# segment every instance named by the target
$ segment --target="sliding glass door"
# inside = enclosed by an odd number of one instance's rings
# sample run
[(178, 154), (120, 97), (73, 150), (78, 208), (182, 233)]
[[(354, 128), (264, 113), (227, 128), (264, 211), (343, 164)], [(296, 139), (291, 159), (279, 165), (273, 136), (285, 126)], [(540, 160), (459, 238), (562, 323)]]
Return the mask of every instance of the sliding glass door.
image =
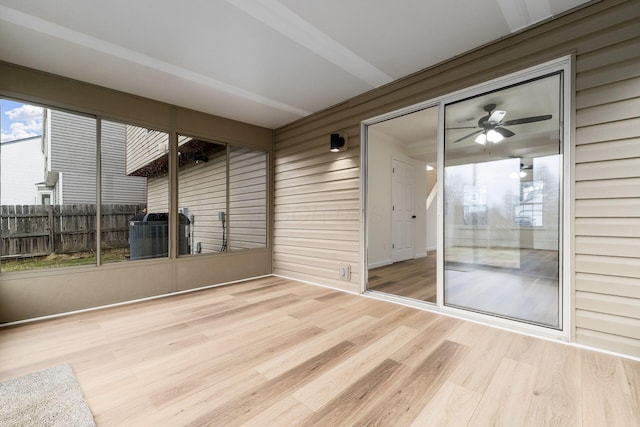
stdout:
[(444, 305), (561, 329), (560, 250), (561, 246), (562, 180), (562, 74), (558, 72), (497, 90), (445, 104), (444, 178)]
[(570, 133), (569, 83), (570, 59), (567, 57), (363, 122), (364, 221), (366, 232), (363, 239), (365, 289), (386, 298), (427, 308), (525, 329), (555, 336), (567, 336), (569, 329), (568, 290), (563, 284), (563, 276), (568, 277), (569, 260), (566, 256), (569, 241), (568, 162), (566, 150)]

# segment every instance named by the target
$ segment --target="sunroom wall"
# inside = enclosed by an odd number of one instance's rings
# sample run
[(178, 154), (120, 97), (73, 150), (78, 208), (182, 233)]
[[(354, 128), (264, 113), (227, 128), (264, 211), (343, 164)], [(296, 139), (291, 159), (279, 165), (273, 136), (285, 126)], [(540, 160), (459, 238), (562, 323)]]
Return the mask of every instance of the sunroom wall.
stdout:
[[(0, 323), (29, 319), (150, 297), (264, 275), (271, 273), (271, 249), (267, 247), (229, 253), (167, 258), (115, 263), (107, 265), (7, 273), (0, 274)], [(170, 132), (187, 134), (272, 153), (272, 130), (198, 112), (22, 67), (0, 61), (0, 96), (101, 117), (105, 119)], [(170, 195), (177, 210), (175, 164)], [(170, 226), (170, 235), (177, 236), (176, 226)]]
[[(354, 292), (361, 291), (360, 243), (362, 230), (360, 219), (360, 124), (363, 120), (445, 95), (567, 55), (574, 55), (575, 136), (572, 141), (571, 250), (565, 256), (571, 257), (572, 340), (577, 343), (640, 357), (640, 94), (640, 32), (640, 2), (612, 0), (597, 2), (407, 77), (280, 128), (275, 131), (274, 209), (275, 213), (273, 273)], [(349, 151), (329, 153), (329, 135), (335, 132), (348, 135)], [(347, 281), (337, 278), (340, 263), (351, 263), (352, 277)]]

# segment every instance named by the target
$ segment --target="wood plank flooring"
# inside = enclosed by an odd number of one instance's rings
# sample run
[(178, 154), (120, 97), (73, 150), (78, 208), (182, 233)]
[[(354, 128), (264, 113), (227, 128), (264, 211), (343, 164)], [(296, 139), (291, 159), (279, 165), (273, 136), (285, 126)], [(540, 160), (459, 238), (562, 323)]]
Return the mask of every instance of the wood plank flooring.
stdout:
[(435, 251), (430, 251), (427, 256), (400, 262), (372, 269), (368, 273), (368, 289), (405, 297), (428, 302), (436, 303), (437, 282), (436, 281), (436, 270), (437, 260)]
[(214, 426), (370, 426), (640, 426), (640, 362), (571, 347), (368, 298), (275, 277), (269, 277), (227, 286), (13, 327), (0, 328), (0, 381), (65, 362), (70, 362), (98, 425), (149, 426), (209, 425)]

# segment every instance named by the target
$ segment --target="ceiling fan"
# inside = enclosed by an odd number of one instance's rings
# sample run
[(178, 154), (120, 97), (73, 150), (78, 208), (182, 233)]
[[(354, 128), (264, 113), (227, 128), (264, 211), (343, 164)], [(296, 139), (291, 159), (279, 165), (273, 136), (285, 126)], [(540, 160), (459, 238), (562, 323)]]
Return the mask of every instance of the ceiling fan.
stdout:
[(454, 141), (456, 143), (476, 135), (475, 142), (484, 145), (488, 142), (497, 143), (516, 134), (503, 126), (511, 126), (541, 121), (551, 119), (553, 115), (547, 115), (533, 116), (504, 121), (503, 120), (506, 115), (506, 111), (502, 110), (496, 110), (496, 104), (486, 104), (483, 108), (487, 114), (479, 119), (477, 126), (452, 128), (450, 129), (477, 129), (477, 130)]

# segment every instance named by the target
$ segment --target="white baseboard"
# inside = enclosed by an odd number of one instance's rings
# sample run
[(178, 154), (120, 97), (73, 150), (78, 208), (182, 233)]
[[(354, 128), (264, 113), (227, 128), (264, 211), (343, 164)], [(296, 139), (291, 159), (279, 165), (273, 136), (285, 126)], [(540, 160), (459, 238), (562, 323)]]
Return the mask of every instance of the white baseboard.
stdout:
[(391, 259), (387, 259), (387, 260), (380, 261), (368, 264), (368, 268), (371, 269), (385, 266), (393, 264), (393, 262)]

